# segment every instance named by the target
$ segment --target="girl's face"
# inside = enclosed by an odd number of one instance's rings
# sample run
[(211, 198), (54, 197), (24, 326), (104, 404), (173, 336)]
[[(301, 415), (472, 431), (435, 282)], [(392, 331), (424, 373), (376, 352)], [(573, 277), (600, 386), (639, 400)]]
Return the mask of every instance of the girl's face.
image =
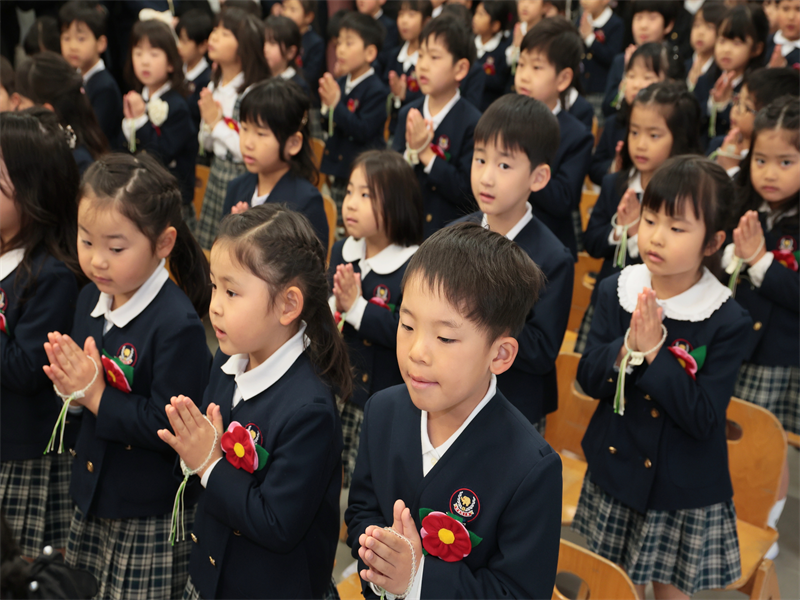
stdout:
[(748, 87), (743, 85), (740, 92), (734, 100), (730, 114), (731, 128), (737, 127), (744, 138), (748, 139), (752, 136), (754, 120), (756, 112), (753, 99), (749, 92)]
[(209, 37), (208, 54), (210, 60), (215, 61), (221, 64), (230, 64), (235, 63), (240, 60), (238, 56), (238, 41), (233, 32), (220, 23), (212, 31)]
[(252, 173), (271, 173), (288, 165), (281, 159), (279, 141), (267, 125), (244, 120), (240, 125), (240, 148), (246, 168)]
[(344, 222), (348, 235), (358, 239), (372, 237), (381, 232), (382, 224), (380, 215), (376, 215), (373, 209), (373, 199), (371, 198), (365, 171), (363, 166), (358, 166), (351, 174), (343, 204), (342, 210)]
[(627, 142), (629, 155), (636, 169), (645, 174), (651, 174), (670, 156), (673, 142), (673, 136), (667, 125), (666, 121), (656, 106), (635, 104), (631, 113)]
[(638, 58), (631, 63), (625, 75), (625, 99), (629, 105), (632, 105), (635, 98), (639, 91), (654, 83), (665, 80), (664, 74), (657, 74), (647, 66), (645, 61), (641, 58)]
[(20, 217), (19, 208), (15, 200), (14, 187), (11, 181), (4, 161), (0, 158), (0, 239), (4, 245), (18, 234), (20, 230)]
[(690, 36), (690, 41), (692, 49), (699, 54), (707, 56), (714, 52), (717, 35), (717, 29), (715, 25), (706, 21), (703, 17), (702, 11), (698, 11), (694, 18)]
[(478, 5), (472, 20), (473, 33), (476, 35), (485, 36), (489, 36), (496, 33), (494, 24), (499, 31), (499, 23), (492, 23), (491, 17), (485, 9), (483, 1)]
[(777, 6), (777, 27), (787, 39), (792, 41), (800, 39), (800, 0), (781, 0)]
[(536, 23), (544, 17), (544, 11), (543, 0), (517, 0), (517, 10), (519, 20), (525, 22), (529, 25), (532, 25)]
[(751, 183), (756, 192), (771, 205), (776, 205), (790, 197), (796, 196), (800, 190), (800, 151), (789, 139), (790, 132), (779, 129), (760, 131), (756, 138), (751, 157)]
[(147, 38), (143, 38), (132, 50), (132, 58), (134, 73), (139, 82), (148, 87), (152, 92), (158, 89), (168, 80), (173, 68), (168, 59), (167, 54), (163, 49), (152, 46)]
[(417, 41), (422, 31), (423, 21), (423, 15), (419, 12), (405, 8), (401, 8), (398, 13), (397, 23), (399, 34), (402, 40), (407, 41)]
[(753, 38), (748, 36), (745, 41), (739, 38), (731, 39), (722, 36), (718, 36), (716, 41), (714, 54), (716, 62), (722, 70), (727, 71), (743, 72), (751, 58), (759, 53), (761, 44), (759, 44), (759, 48), (754, 48), (754, 43)]
[(287, 59), (284, 55), (281, 45), (273, 40), (274, 41), (265, 41), (264, 48), (264, 54), (267, 62), (273, 75), (278, 75), (286, 70), (288, 63)]

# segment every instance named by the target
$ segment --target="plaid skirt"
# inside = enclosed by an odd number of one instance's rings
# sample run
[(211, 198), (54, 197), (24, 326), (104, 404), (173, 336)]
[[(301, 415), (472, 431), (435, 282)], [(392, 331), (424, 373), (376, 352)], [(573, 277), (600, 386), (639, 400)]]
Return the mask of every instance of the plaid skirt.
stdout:
[(740, 369), (738, 378), (733, 395), (767, 409), (775, 415), (782, 424), (785, 430), (800, 435), (800, 366), (762, 366), (746, 363)]
[[(199, 593), (199, 592), (193, 584), (191, 577), (189, 577), (185, 588), (183, 594), (182, 600), (203, 600)], [(340, 598), (336, 585), (335, 580), (332, 578), (328, 589), (322, 600), (339, 600)]]
[(341, 417), (343, 437), (343, 449), (342, 453), (343, 473), (343, 488), (349, 488), (357, 457), (364, 414), (363, 409), (359, 406), (351, 402), (346, 402), (342, 410)]
[(51, 454), (27, 460), (2, 461), (0, 468), (0, 505), (24, 556), (37, 557), (48, 544), (56, 549), (65, 548), (68, 540), (70, 521), (74, 507), (69, 491), (72, 457), (68, 454)]
[(588, 338), (595, 309), (594, 305), (590, 304), (587, 308), (585, 312), (578, 331), (574, 349), (574, 353), (582, 354), (585, 348)]
[(635, 585), (642, 585), (652, 581), (672, 585), (689, 596), (700, 590), (724, 588), (741, 577), (741, 569), (735, 510), (732, 500), (702, 508), (661, 511), (652, 510), (642, 514), (626, 506), (590, 481), (590, 473), (586, 473), (572, 528), (587, 539), (589, 549), (624, 568)]
[(195, 232), (195, 236), (202, 248), (210, 250), (218, 231), (220, 223), (223, 217), (222, 212), (228, 185), (232, 180), (247, 171), (243, 163), (231, 160), (214, 157), (210, 171), (201, 211)]
[[(66, 555), (66, 561), (70, 566), (86, 570), (96, 577), (99, 591), (96, 598), (151, 600), (181, 599), (187, 581), (191, 540), (177, 541), (174, 547), (169, 543), (171, 514), (148, 517), (121, 519), (105, 519), (83, 514), (77, 507), (72, 518)], [(186, 511), (186, 525), (189, 530), (194, 522), (194, 507)]]
[(184, 204), (182, 211), (183, 219), (189, 229), (190, 232), (195, 232), (197, 225), (197, 217), (195, 209), (194, 204)]

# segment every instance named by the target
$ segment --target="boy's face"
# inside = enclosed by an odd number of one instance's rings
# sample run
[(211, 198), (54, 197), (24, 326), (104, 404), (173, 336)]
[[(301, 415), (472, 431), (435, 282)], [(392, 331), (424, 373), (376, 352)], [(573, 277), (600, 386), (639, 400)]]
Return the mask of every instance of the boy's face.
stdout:
[(661, 42), (667, 34), (672, 29), (672, 23), (665, 23), (663, 17), (659, 12), (651, 11), (640, 11), (633, 16), (632, 25), (632, 32), (635, 43), (639, 45), (649, 42)]
[(358, 12), (369, 15), (370, 16), (374, 16), (382, 7), (386, 0), (356, 0), (356, 4)]
[(420, 45), (418, 61), (416, 67), (416, 73), (422, 92), (427, 95), (436, 96), (451, 92), (463, 79), (469, 71), (469, 63), (465, 58), (454, 62), (453, 56), (445, 44), (443, 37), (436, 37), (431, 35)]
[(580, 0), (580, 4), (584, 11), (590, 13), (593, 17), (598, 17), (602, 12), (608, 4), (608, 0)]
[(98, 61), (102, 53), (106, 50), (107, 44), (106, 36), (95, 37), (90, 28), (83, 22), (75, 21), (62, 30), (60, 38), (62, 54), (70, 65), (84, 73), (94, 66)]
[(706, 21), (703, 17), (702, 10), (698, 10), (694, 18), (690, 36), (690, 40), (691, 46), (696, 53), (703, 55), (708, 55), (713, 53), (717, 35), (717, 29), (715, 25)]
[[(514, 338), (502, 337), (491, 343), (486, 333), (465, 317), (436, 290), (430, 290), (420, 275), (410, 277), (405, 286), (397, 336), (397, 354), (398, 364), (412, 401), (417, 408), (432, 413), (432, 417), (447, 414), (450, 421), (463, 422), (488, 391), (491, 373), (500, 374), (510, 367), (518, 347)], [(506, 366), (503, 360), (513, 345), (511, 360)]]
[(419, 38), (423, 25), (423, 16), (421, 12), (401, 8), (398, 13), (397, 20), (398, 31), (400, 36), (403, 41), (413, 41)]
[(193, 66), (204, 56), (207, 51), (208, 41), (198, 44), (189, 38), (185, 29), (181, 29), (177, 44), (178, 51), (184, 64)]
[(544, 17), (544, 5), (543, 0), (518, 0), (517, 7), (518, 17), (520, 21), (525, 22), (530, 25), (533, 25)]
[(752, 136), (754, 120), (756, 111), (754, 98), (750, 94), (747, 85), (743, 85), (738, 95), (734, 99), (730, 115), (731, 128), (737, 127), (744, 138), (748, 139)]
[(336, 46), (336, 64), (335, 69), (336, 73), (341, 75), (350, 74), (356, 74), (361, 75), (360, 71), (368, 69), (368, 67), (375, 59), (377, 55), (376, 47), (373, 45), (365, 46), (363, 39), (355, 31), (347, 29), (341, 29), (338, 36)]
[(560, 94), (568, 88), (572, 79), (572, 69), (564, 69), (558, 74), (554, 65), (550, 63), (546, 55), (537, 49), (521, 51), (515, 75), (515, 86), (517, 93), (534, 98), (543, 102), (552, 110), (556, 108)]
[(800, 0), (781, 0), (777, 7), (777, 22), (778, 28), (787, 39), (792, 41), (800, 39)]
[(298, 0), (284, 0), (282, 4), (283, 10), (282, 15), (287, 17), (294, 21), (302, 31), (311, 24), (314, 18), (314, 13), (306, 14), (302, 5)]

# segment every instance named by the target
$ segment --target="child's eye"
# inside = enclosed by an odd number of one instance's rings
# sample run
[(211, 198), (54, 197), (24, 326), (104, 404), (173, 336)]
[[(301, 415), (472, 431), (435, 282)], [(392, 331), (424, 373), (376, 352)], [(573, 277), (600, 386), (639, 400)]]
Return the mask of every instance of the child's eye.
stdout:
[(483, 158), (475, 157), (474, 159), (477, 164), (481, 165), (485, 164), (485, 160)]
[(212, 290), (216, 290), (217, 288), (216, 284), (212, 282), (210, 282), (210, 287), (211, 285)]
[(233, 291), (229, 289), (225, 291), (227, 295), (232, 298), (237, 296), (237, 294)]
[(119, 254), (120, 253), (125, 249), (123, 248), (110, 248), (111, 252), (115, 254)]
[(675, 232), (680, 233), (684, 231), (683, 229), (676, 227), (672, 227), (672, 230)]
[(442, 343), (446, 344), (450, 344), (455, 342), (457, 340), (446, 338), (439, 336), (439, 338), (438, 338)]
[(413, 329), (409, 326), (405, 324), (401, 323), (401, 328), (405, 331), (413, 331)]
[(781, 166), (784, 167), (789, 167), (793, 165), (793, 161), (789, 159), (786, 159), (781, 161)]
[(654, 221), (652, 219), (644, 218), (644, 221), (649, 225), (653, 225), (654, 223)]
[(757, 158), (756, 157), (755, 162), (758, 166), (764, 166), (765, 162), (764, 159)]
[(507, 170), (511, 168), (508, 164), (504, 163), (500, 163), (499, 166), (501, 170)]

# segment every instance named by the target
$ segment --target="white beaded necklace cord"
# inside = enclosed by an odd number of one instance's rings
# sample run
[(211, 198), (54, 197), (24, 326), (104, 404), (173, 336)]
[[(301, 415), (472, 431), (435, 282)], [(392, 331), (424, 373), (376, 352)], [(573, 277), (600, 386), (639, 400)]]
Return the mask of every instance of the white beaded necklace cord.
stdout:
[(60, 437), (58, 445), (58, 453), (62, 454), (64, 449), (63, 440), (66, 421), (66, 417), (71, 401), (84, 398), (86, 393), (95, 383), (99, 374), (99, 368), (97, 363), (93, 357), (87, 355), (94, 365), (95, 371), (91, 381), (81, 390), (66, 394), (61, 393), (55, 384), (52, 385), (55, 392), (64, 402), (64, 403), (57, 419), (50, 439), (48, 445), (45, 450), (44, 454), (54, 450), (56, 437), (60, 432)]
[[(417, 570), (417, 566), (416, 553), (413, 545), (411, 541), (407, 539), (407, 538), (390, 527), (384, 527), (384, 530), (392, 533), (407, 543), (411, 551), (412, 563), (411, 573), (408, 585), (403, 595), (395, 596), (396, 600), (401, 600), (409, 595), (413, 586)], [(381, 591), (381, 600), (385, 600), (386, 590), (377, 586)]]
[(635, 351), (631, 349), (628, 344), (628, 339), (631, 329), (627, 329), (624, 340), (624, 346), (627, 351), (620, 364), (619, 373), (614, 401), (614, 412), (620, 416), (624, 415), (625, 401), (624, 397), (625, 379), (628, 366), (636, 366), (641, 365), (644, 361), (646, 356), (660, 349), (667, 337), (667, 328), (662, 324), (662, 335), (661, 339), (656, 346), (649, 350), (644, 352)]

